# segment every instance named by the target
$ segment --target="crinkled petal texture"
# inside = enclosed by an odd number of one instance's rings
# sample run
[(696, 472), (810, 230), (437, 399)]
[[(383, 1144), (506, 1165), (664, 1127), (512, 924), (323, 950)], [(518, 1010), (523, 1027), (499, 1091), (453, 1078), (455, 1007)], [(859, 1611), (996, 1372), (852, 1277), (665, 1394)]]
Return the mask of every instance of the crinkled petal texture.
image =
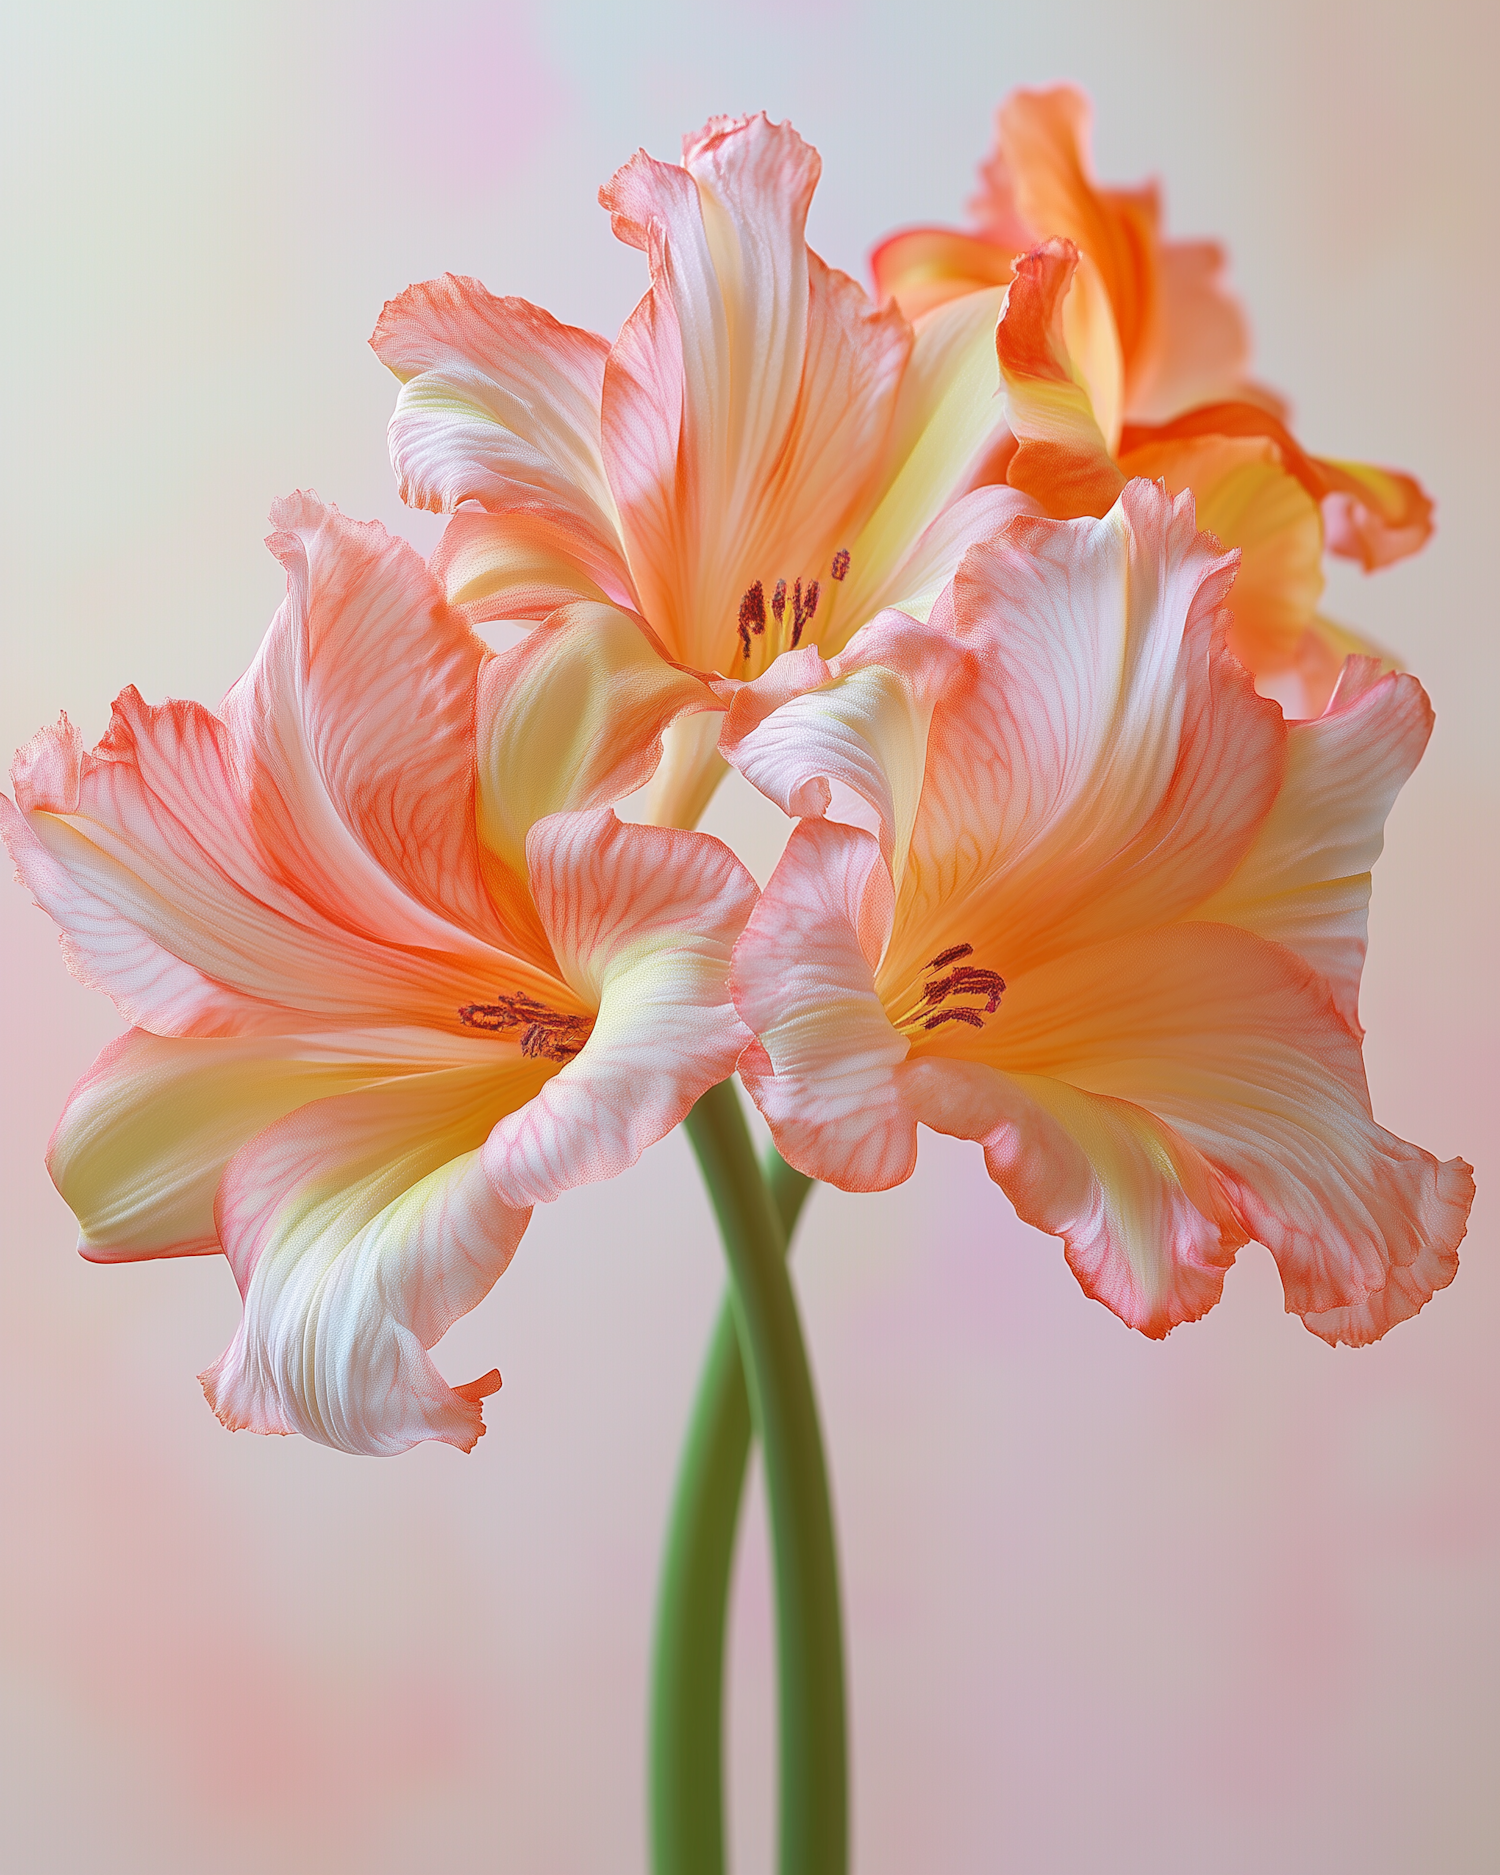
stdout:
[[(1085, 1291), (1154, 1336), (1211, 1308), (1238, 1246), (1255, 1237), (1277, 1257), (1289, 1307), (1329, 1341), (1368, 1342), (1452, 1279), (1473, 1188), (1467, 1165), (1436, 1160), (1381, 1129), (1371, 1114), (1360, 1053), (1356, 1003), (1370, 874), (1387, 808), (1425, 745), (1431, 714), (1415, 680), (1352, 661), (1325, 715), (1288, 726), (1226, 647), (1229, 560), (1195, 528), (1191, 498), (1133, 481), (1102, 520), (1016, 520), (1002, 541), (972, 550), (928, 623), (880, 621), (833, 661), (786, 659), (734, 699), (723, 748), (764, 791), (804, 817), (734, 951), (734, 1001), (758, 1040), (742, 1057), (742, 1075), (791, 1163), (850, 1190), (883, 1189), (911, 1172), (919, 1123), (983, 1143), (988, 1169), (1025, 1219), (1058, 1236)], [(878, 704), (881, 675), (899, 676), (914, 699), (904, 717)]]
[[(403, 383), (390, 440), (405, 499), (455, 514), (433, 563), (451, 600), (475, 618), (538, 618), (572, 600), (604, 601), (639, 613), (674, 661), (733, 679), (756, 675), (781, 648), (804, 639), (832, 650), (888, 603), (927, 607), (968, 548), (1015, 513), (1017, 497), (970, 492), (977, 470), (1006, 430), (992, 341), (1002, 293), (998, 287), (916, 335), (898, 309), (873, 306), (861, 287), (808, 249), (804, 226), (821, 163), (790, 126), (758, 117), (715, 120), (685, 141), (680, 165), (637, 154), (600, 193), (617, 236), (647, 255), (651, 285), (613, 345), (452, 276), (411, 289), (385, 309), (372, 343)], [(689, 803), (701, 792), (699, 775), (672, 792)]]
[[(598, 601), (562, 609), (511, 653), (490, 654), (409, 547), (301, 495), (279, 505), (271, 545), (288, 569), (288, 595), (254, 666), (216, 714), (190, 703), (149, 708), (127, 691), (99, 748), (88, 754), (66, 719), (19, 754), (0, 819), (23, 880), (59, 924), (74, 972), (108, 992), (133, 1025), (76, 1087), (49, 1148), (52, 1175), (80, 1221), (84, 1254), (105, 1261), (225, 1251), (245, 1300), (241, 1329), (203, 1384), (226, 1425), (303, 1434), (348, 1451), (388, 1454), (429, 1437), (472, 1448), (491, 1379), (451, 1388), (427, 1353), (450, 1323), (481, 1300), (511, 1258), (536, 1198), (624, 1168), (732, 1066), (747, 1037), (728, 999), (728, 953), (755, 897), (750, 879), (717, 841), (620, 824), (607, 803), (647, 781), (673, 718), (714, 705), (706, 685), (665, 662), (635, 620)], [(517, 1174), (518, 1136), (547, 1177)]]

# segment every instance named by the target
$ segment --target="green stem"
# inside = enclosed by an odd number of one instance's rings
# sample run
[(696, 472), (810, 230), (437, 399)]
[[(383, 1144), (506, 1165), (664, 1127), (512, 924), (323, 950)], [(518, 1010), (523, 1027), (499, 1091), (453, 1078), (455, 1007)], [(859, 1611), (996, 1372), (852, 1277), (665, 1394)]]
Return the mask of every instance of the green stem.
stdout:
[(842, 1655), (836, 1562), (817, 1414), (783, 1253), (812, 1182), (771, 1151), (760, 1175), (734, 1087), (727, 1082), (703, 1097), (687, 1121), (725, 1240), (733, 1286), (715, 1325), (678, 1477), (660, 1591), (653, 1678), (650, 1803), (654, 1875), (722, 1875), (724, 1860), (722, 1786), (722, 1684), (728, 1585), (752, 1428), (751, 1395), (745, 1376), (748, 1359), (762, 1440), (776, 1565), (781, 1719), (781, 1868), (784, 1875), (843, 1875), (847, 1837)]

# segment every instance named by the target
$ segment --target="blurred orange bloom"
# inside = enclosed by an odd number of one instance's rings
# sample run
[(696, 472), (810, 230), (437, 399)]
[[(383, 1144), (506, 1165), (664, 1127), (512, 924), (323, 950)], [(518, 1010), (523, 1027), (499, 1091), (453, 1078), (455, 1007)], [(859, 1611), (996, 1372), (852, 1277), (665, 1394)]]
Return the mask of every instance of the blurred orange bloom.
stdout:
[(877, 284), (915, 318), (1003, 280), (1012, 282), (999, 341), (1013, 442), (999, 446), (985, 473), (1033, 496), (1047, 513), (1060, 518), (1105, 514), (1129, 476), (1162, 478), (1173, 493), (1192, 487), (1199, 524), (1243, 551), (1230, 644), (1259, 680), (1299, 714), (1316, 715), (1330, 695), (1345, 654), (1376, 649), (1319, 615), (1324, 550), (1357, 560), (1369, 571), (1416, 551), (1430, 535), (1432, 503), (1413, 479), (1399, 472), (1306, 455), (1287, 429), (1280, 401), (1244, 380), (1248, 333), (1242, 313), (1218, 280), (1224, 256), (1215, 244), (1164, 241), (1155, 187), (1112, 191), (1093, 182), (1088, 155), (1089, 106), (1081, 91), (1062, 86), (1043, 92), (1017, 91), (1000, 107), (996, 150), (984, 170), (974, 235), (922, 228), (891, 236), (872, 257)]

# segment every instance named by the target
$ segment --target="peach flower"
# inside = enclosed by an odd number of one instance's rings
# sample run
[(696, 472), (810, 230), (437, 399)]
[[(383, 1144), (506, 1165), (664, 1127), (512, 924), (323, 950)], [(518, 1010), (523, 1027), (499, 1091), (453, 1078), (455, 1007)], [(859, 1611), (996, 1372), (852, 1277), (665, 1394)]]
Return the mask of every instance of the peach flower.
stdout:
[[(1026, 504), (1004, 487), (971, 488), (977, 469), (1006, 431), (992, 337), (1004, 290), (995, 286), (933, 314), (917, 335), (895, 307), (875, 308), (859, 285), (808, 249), (803, 232), (820, 160), (791, 128), (760, 116), (713, 121), (685, 142), (681, 166), (637, 154), (600, 193), (617, 237), (647, 254), (652, 284), (614, 343), (453, 275), (412, 288), (386, 307), (371, 343), (402, 383), (389, 437), (404, 500), (454, 517), (432, 562), (450, 597), (475, 619), (536, 618), (579, 596), (628, 608), (645, 619), (671, 660), (730, 680), (756, 676), (782, 648), (814, 640), (831, 652), (884, 606), (899, 603), (923, 614), (967, 547)], [(674, 731), (658, 783), (655, 817), (692, 824), (722, 772), (709, 722)]]
[(1226, 256), (1216, 242), (1165, 240), (1157, 188), (1153, 183), (1127, 189), (1101, 187), (1093, 178), (1090, 151), (1091, 106), (1083, 91), (1066, 84), (1039, 91), (1017, 89), (997, 111), (995, 146), (980, 172), (980, 189), (969, 205), (975, 224), (972, 234), (932, 226), (892, 234), (875, 249), (871, 262), (878, 293), (893, 296), (912, 320), (967, 293), (1009, 283), (1015, 260), (1050, 237), (1067, 237), (1088, 256), (1089, 289), (1099, 291), (1112, 313), (1113, 336), (1100, 341), (1114, 350), (1119, 378), (1120, 413), (1140, 422), (1162, 421), (1195, 404), (1267, 394), (1246, 385), (1249, 333), (1243, 311), (1221, 282)]
[(499, 657), (482, 645), (407, 545), (299, 495), (277, 506), (270, 546), (288, 570), (288, 595), (252, 668), (214, 713), (190, 702), (148, 707), (128, 689), (92, 755), (65, 718), (19, 753), (0, 821), (24, 882), (61, 927), (71, 969), (109, 994), (133, 1028), (104, 1052), (72, 1096), (50, 1144), (49, 1168), (82, 1227), (82, 1254), (101, 1262), (224, 1251), (243, 1295), (243, 1323), (203, 1386), (226, 1426), (306, 1436), (355, 1453), (393, 1453), (428, 1438), (471, 1449), (498, 1374), (454, 1389), (426, 1351), (487, 1293), (512, 1256), (535, 1202), (627, 1167), (732, 1068), (745, 1038), (725, 988), (730, 948), (755, 897), (751, 879), (721, 844), (700, 834), (621, 824), (606, 804), (648, 779), (668, 722), (711, 701), (700, 681), (668, 667), (631, 621), (600, 605), (578, 604)]
[(1416, 1311), (1453, 1276), (1473, 1189), (1469, 1169), (1393, 1138), (1371, 1117), (1356, 1010), (1370, 881), (1386, 811), (1425, 746), (1432, 715), (1417, 681), (1352, 659), (1325, 714), (1289, 725), (1226, 649), (1224, 603), (1236, 562), (1195, 529), (1191, 499), (1136, 480), (1101, 520), (1017, 519), (999, 541), (973, 548), (927, 624), (887, 613), (830, 662), (800, 649), (737, 694), (725, 723), (725, 754), (800, 823), (734, 951), (734, 1001), (758, 1040), (741, 1061), (743, 1076), (789, 1162), (848, 1190), (882, 1190), (913, 1170), (917, 1123), (982, 1143), (989, 1171), (1024, 1219), (1060, 1237), (1086, 1292), (1152, 1336), (1211, 1308), (1239, 1245), (1258, 1238), (1277, 1258), (1289, 1306), (1326, 1340), (1365, 1343)]

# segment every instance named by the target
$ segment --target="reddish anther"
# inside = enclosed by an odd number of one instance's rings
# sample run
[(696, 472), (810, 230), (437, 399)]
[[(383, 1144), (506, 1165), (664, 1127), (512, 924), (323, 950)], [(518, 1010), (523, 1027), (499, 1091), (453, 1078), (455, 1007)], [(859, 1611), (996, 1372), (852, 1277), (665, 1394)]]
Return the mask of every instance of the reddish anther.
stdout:
[(956, 962), (973, 954), (973, 946), (966, 943), (946, 948), (929, 962), (927, 969), (939, 969)]
[(850, 564), (850, 554), (848, 550), (840, 548), (833, 557), (831, 568), (831, 577), (837, 581), (843, 581), (847, 575)]
[(984, 1018), (975, 1011), (964, 1008), (954, 1008), (941, 1011), (927, 1018), (923, 1025), (925, 1030), (931, 1030), (948, 1021), (958, 1021), (967, 1025), (982, 1029), (984, 1025)]

